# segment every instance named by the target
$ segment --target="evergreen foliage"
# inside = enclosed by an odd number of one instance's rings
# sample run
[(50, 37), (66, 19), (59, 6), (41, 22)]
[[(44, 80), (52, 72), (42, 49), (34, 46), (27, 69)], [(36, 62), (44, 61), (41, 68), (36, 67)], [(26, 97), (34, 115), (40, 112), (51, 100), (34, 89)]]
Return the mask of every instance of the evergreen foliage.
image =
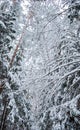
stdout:
[(11, 2), (10, 0), (4, 1), (1, 0), (0, 3), (0, 130), (80, 130), (80, 22), (80, 0), (73, 0), (64, 2), (63, 0), (59, 2), (60, 1), (46, 0), (33, 0), (29, 1), (23, 0), (24, 1), (16, 0)]

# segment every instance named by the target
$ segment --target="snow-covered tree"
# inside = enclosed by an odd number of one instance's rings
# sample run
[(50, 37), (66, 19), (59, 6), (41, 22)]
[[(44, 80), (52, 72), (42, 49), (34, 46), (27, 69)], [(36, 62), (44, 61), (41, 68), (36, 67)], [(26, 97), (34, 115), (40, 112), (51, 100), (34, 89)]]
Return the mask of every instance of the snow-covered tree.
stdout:
[(24, 1), (16, 0), (11, 0), (13, 1), (8, 0), (4, 2), (1, 0), (0, 5), (0, 69), (0, 103), (1, 101), (0, 110), (0, 122), (1, 130), (10, 130), (14, 129), (19, 130), (79, 130), (80, 128), (80, 66), (80, 59), (79, 61), (80, 55), (80, 23), (80, 4), (79, 0), (73, 0), (67, 1), (59, 0), (54, 1), (52, 0), (22, 0)]

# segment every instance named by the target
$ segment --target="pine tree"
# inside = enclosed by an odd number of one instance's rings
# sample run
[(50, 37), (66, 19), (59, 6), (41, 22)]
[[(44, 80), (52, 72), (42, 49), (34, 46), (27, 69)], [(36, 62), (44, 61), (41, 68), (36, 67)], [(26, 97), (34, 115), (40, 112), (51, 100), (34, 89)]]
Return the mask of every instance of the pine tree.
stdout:
[[(0, 76), (1, 78), (1, 86), (0, 91), (1, 95), (0, 97), (1, 103), (0, 110), (1, 108), (0, 117), (0, 124), (1, 130), (16, 129), (23, 129), (27, 128), (29, 130), (30, 128), (29, 113), (30, 109), (30, 105), (26, 99), (27, 92), (26, 90), (24, 91), (17, 92), (21, 86), (21, 84), (20, 80), (22, 80), (20, 77), (20, 73), (22, 73), (22, 71), (21, 62), (23, 57), (22, 56), (22, 48), (20, 45), (20, 52), (18, 49), (17, 51), (13, 60), (13, 62), (12, 59), (13, 55), (12, 52), (13, 54), (15, 50), (15, 46), (17, 46), (17, 42), (16, 41), (18, 30), (16, 30), (19, 26), (16, 28), (19, 5), (18, 3), (13, 3), (9, 9), (8, 11), (8, 8), (6, 13), (6, 10), (3, 14), (3, 8), (1, 8), (1, 14), (0, 29), (0, 33), (1, 37), (0, 42), (1, 43), (0, 50), (1, 58), (0, 56), (1, 66)], [(5, 5), (5, 1), (2, 5), (3, 6)], [(12, 61), (12, 65), (11, 62), (11, 60)], [(16, 79), (17, 77), (17, 81)]]

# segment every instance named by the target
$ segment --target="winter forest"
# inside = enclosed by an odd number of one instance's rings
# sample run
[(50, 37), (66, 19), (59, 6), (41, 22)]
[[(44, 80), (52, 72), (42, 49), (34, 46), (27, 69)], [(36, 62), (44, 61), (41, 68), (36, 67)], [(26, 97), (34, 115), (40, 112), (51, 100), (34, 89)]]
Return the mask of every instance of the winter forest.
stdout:
[(80, 0), (0, 0), (0, 130), (80, 130)]

